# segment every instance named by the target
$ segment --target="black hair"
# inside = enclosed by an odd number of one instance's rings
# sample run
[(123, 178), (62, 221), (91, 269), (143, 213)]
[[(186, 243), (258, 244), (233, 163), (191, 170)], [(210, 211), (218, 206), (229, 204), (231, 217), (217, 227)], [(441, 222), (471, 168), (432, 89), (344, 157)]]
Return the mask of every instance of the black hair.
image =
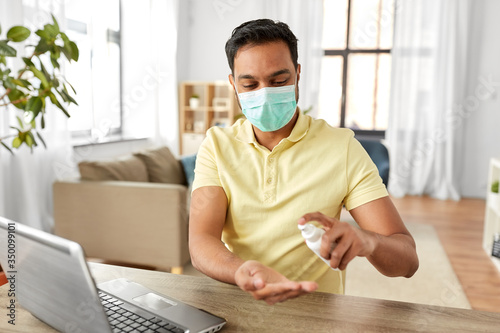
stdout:
[(295, 69), (297, 69), (298, 63), (297, 39), (287, 24), (269, 19), (259, 19), (246, 22), (234, 29), (231, 36), (226, 43), (225, 50), (229, 66), (234, 75), (234, 59), (239, 48), (246, 45), (258, 45), (272, 42), (281, 41), (285, 42), (288, 46)]

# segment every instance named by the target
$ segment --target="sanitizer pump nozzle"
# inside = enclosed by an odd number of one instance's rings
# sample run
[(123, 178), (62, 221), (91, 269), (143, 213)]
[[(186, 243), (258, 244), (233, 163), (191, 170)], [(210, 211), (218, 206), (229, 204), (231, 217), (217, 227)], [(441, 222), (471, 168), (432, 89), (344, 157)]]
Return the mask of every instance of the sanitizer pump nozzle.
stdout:
[[(320, 258), (330, 267), (330, 261), (324, 258), (320, 254), (320, 248), (321, 244), (322, 236), (325, 232), (323, 229), (315, 227), (314, 225), (308, 223), (303, 225), (298, 225), (299, 231), (300, 229), (308, 247)], [(331, 268), (337, 270), (339, 269)]]

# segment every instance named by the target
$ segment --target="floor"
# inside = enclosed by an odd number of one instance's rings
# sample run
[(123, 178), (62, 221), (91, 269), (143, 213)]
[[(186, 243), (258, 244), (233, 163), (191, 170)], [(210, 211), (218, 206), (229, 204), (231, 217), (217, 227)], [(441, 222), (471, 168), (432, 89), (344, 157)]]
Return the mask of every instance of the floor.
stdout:
[(414, 197), (408, 196), (403, 198), (393, 198), (393, 201), (404, 221), (428, 224), (434, 226), (456, 274), (473, 309), (494, 312), (500, 312), (500, 272), (492, 262), (482, 247), (483, 225), (485, 210), (485, 201), (480, 199), (463, 199), (459, 201), (445, 201), (437, 200), (427, 197)]

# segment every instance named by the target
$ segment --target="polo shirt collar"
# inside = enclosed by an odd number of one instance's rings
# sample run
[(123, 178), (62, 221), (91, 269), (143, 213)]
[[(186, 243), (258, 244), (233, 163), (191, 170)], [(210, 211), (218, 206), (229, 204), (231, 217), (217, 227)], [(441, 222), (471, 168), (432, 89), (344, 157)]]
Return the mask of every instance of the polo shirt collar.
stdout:
[[(298, 109), (299, 113), (298, 118), (294, 127), (290, 135), (285, 139), (291, 142), (297, 142), (303, 138), (307, 133), (309, 129), (310, 123), (310, 118), (304, 115), (303, 114), (299, 107)], [(246, 119), (241, 125), (236, 135), (236, 139), (242, 142), (256, 144), (257, 142), (253, 130), (252, 124)]]
[(298, 118), (294, 127), (291, 133), (286, 139), (291, 142), (297, 142), (303, 138), (307, 133), (309, 129), (310, 123), (310, 118), (304, 115), (300, 109), (299, 110)]

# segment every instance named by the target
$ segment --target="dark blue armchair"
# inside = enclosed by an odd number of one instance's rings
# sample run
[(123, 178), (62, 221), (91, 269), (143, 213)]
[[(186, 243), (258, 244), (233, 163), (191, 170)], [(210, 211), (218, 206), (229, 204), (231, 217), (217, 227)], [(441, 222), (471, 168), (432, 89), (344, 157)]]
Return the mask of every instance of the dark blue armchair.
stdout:
[(388, 187), (390, 165), (389, 160), (389, 154), (387, 149), (385, 145), (381, 142), (377, 140), (362, 139), (358, 139), (358, 140), (367, 152), (379, 170), (379, 174), (382, 179), (384, 184)]

